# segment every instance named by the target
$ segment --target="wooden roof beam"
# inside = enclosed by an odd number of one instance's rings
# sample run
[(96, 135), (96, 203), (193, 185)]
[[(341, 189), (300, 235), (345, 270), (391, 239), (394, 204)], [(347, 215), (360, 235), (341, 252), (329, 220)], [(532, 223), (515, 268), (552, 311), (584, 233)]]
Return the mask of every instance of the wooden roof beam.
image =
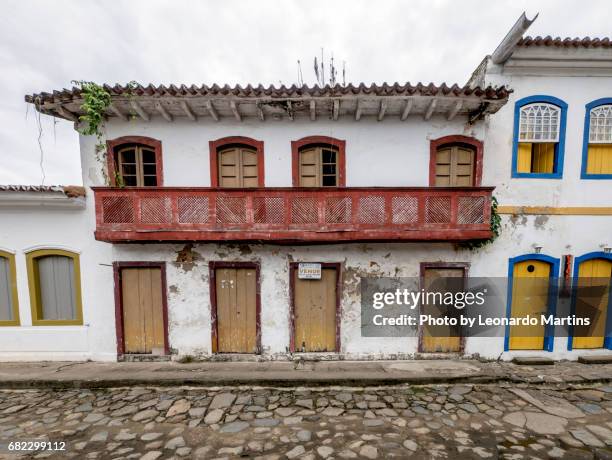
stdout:
[(197, 121), (197, 117), (195, 113), (193, 111), (190, 105), (185, 101), (180, 101), (180, 105), (184, 112), (187, 117), (194, 122)]
[(359, 121), (362, 115), (363, 106), (362, 105), (362, 101), (358, 99), (357, 102), (357, 106), (355, 112), (355, 120), (358, 121)]
[(388, 105), (387, 101), (383, 99), (384, 100), (381, 100), (379, 108), (379, 112), (377, 118), (378, 121), (382, 121), (384, 117)]
[(424, 119), (427, 120), (429, 120), (433, 114), (435, 109), (437, 105), (437, 99), (432, 99), (424, 115)]
[(233, 100), (231, 100), (230, 103), (230, 108), (236, 120), (240, 122), (242, 121), (242, 117), (240, 113), (238, 108), (238, 104)]
[(288, 116), (291, 121), (294, 121), (294, 113), (291, 100), (289, 100), (286, 102), (287, 108), (287, 112)]
[(206, 101), (205, 105), (209, 113), (214, 120), (218, 122), (219, 120), (219, 116), (215, 108), (212, 103), (213, 102), (209, 100), (207, 101)]
[(332, 117), (334, 121), (337, 121), (338, 120), (339, 112), (340, 101), (337, 99), (336, 98), (333, 102)]
[(75, 122), (75, 123), (79, 121), (79, 117), (75, 114), (66, 109), (60, 105), (60, 106), (57, 107), (57, 113), (63, 117), (68, 119), (71, 121)]
[(256, 105), (258, 117), (262, 122), (265, 121), (265, 113), (263, 109), (263, 104), (259, 103), (256, 104)]
[(133, 110), (139, 115), (142, 120), (146, 121), (150, 121), (150, 116), (137, 101), (131, 101), (130, 104)]
[(316, 119), (316, 104), (315, 100), (311, 100), (310, 103), (310, 119), (311, 121), (315, 121)]
[(463, 100), (460, 100), (456, 102), (456, 103), (451, 109), (449, 112), (447, 117), (448, 121), (452, 121), (455, 117), (459, 112), (463, 106)]
[(121, 111), (115, 104), (111, 103), (109, 106), (109, 110), (112, 112), (123, 121), (128, 121), (128, 116)]
[(162, 102), (157, 101), (156, 103), (155, 101), (155, 107), (156, 109), (162, 116), (166, 121), (170, 122), (174, 121), (172, 116), (161, 103)]
[(400, 117), (401, 121), (405, 121), (409, 115), (413, 107), (413, 103), (414, 103), (413, 99), (407, 99)]

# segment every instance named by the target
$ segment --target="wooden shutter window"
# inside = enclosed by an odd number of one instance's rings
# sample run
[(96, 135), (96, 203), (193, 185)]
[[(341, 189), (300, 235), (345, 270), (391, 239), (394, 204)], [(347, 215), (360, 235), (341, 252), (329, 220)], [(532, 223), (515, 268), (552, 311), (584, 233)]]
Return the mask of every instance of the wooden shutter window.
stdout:
[(239, 188), (243, 187), (250, 188), (258, 186), (258, 156), (256, 151), (250, 148), (238, 147), (234, 147), (221, 150), (217, 153), (218, 157), (218, 181), (219, 187), (235, 188)]
[(299, 187), (334, 187), (338, 186), (338, 152), (336, 148), (329, 146), (320, 146), (316, 147), (307, 147), (299, 151)]
[(612, 174), (612, 144), (588, 144), (587, 161), (587, 174)]
[(65, 256), (54, 256), (46, 256), (37, 258), (35, 262), (37, 275), (40, 315), (39, 319), (44, 320), (73, 320), (77, 319), (76, 297), (74, 269), (73, 259)]
[(13, 321), (14, 319), (12, 292), (11, 270), (8, 258), (4, 257), (0, 257), (0, 321)]
[(437, 150), (436, 155), (435, 186), (457, 186), (468, 187), (474, 185), (475, 151), (471, 148), (458, 145), (444, 146)]
[(136, 145), (121, 147), (117, 152), (117, 172), (124, 186), (136, 186), (140, 187), (151, 186), (157, 186), (157, 168), (155, 151), (151, 147)]
[(522, 142), (518, 144), (517, 163), (517, 172), (522, 173), (554, 173), (556, 143), (532, 143)]

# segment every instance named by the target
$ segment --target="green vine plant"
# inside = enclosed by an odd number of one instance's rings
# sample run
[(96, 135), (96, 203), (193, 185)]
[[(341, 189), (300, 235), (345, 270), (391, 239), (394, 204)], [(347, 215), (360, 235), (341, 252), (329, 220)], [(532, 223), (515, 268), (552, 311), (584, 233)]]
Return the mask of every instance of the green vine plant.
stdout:
[(73, 81), (72, 83), (76, 85), (81, 89), (83, 100), (81, 107), (85, 114), (79, 116), (79, 120), (84, 123), (80, 130), (83, 135), (96, 135), (99, 142), (102, 140), (102, 129), (105, 118), (105, 113), (111, 102), (111, 95), (104, 87), (93, 82), (83, 81)]
[(491, 200), (491, 208), (490, 227), (492, 235), (489, 239), (484, 239), (460, 243), (459, 247), (465, 248), (471, 250), (481, 248), (495, 241), (500, 235), (502, 226), (501, 221), (501, 217), (498, 211), (498, 200), (493, 196)]

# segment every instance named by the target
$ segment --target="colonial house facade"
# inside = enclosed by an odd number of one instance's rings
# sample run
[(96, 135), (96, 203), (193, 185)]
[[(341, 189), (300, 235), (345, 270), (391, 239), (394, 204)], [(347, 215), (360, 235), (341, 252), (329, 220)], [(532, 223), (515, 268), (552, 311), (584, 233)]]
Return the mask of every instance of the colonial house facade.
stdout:
[[(509, 277), (506, 300), (497, 306), (502, 317), (556, 309), (556, 278), (611, 278), (612, 183), (612, 45), (608, 39), (563, 40), (522, 37), (531, 22), (523, 15), (496, 50), (485, 58), (466, 85), (353, 85), (328, 87), (104, 86), (111, 97), (104, 124), (102, 149), (96, 136), (79, 136), (84, 189), (3, 187), (0, 193), (0, 360), (82, 359), (111, 360), (150, 356), (166, 359), (188, 355), (218, 359), (285, 359), (301, 355), (335, 359), (386, 359), (428, 356), (478, 356), (490, 359), (528, 354), (574, 359), (583, 354), (605, 353), (612, 346), (608, 291), (590, 305), (598, 312), (592, 329), (559, 337), (547, 327), (540, 336), (522, 337), (510, 328), (504, 337), (428, 337), (421, 331), (411, 337), (363, 337), (360, 280), (365, 277)], [(81, 88), (25, 96), (39, 112), (78, 122), (84, 100)], [(551, 279), (551, 295), (540, 305), (515, 287), (514, 279), (534, 276)], [(492, 196), (498, 200), (502, 232), (494, 242), (479, 248), (468, 248), (468, 243), (492, 237)], [(316, 280), (299, 276), (310, 268), (317, 272)]]

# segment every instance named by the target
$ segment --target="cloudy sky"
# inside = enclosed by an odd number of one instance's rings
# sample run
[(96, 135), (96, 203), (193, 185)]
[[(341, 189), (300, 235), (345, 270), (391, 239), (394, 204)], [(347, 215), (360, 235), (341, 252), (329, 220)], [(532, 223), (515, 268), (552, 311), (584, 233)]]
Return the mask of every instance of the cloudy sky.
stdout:
[(0, 184), (40, 184), (45, 173), (44, 184), (81, 184), (78, 150), (78, 137), (70, 122), (41, 116), (39, 130), (36, 112), (23, 101), (24, 94), (68, 87), (73, 79), (110, 83), (134, 81), (161, 84), (260, 83), (291, 84), (297, 81), (296, 60), (301, 59), (305, 83), (313, 84), (315, 80), (311, 59), (323, 48), (347, 65), (347, 80), (353, 82), (456, 82), (462, 85), (485, 54), (490, 54), (523, 10), (530, 18), (539, 11), (540, 15), (529, 31), (531, 35), (589, 36), (610, 36), (609, 0), (521, 0), (503, 1), (481, 0), (212, 0), (208, 1), (170, 0), (97, 1), (81, 0), (0, 0)]

